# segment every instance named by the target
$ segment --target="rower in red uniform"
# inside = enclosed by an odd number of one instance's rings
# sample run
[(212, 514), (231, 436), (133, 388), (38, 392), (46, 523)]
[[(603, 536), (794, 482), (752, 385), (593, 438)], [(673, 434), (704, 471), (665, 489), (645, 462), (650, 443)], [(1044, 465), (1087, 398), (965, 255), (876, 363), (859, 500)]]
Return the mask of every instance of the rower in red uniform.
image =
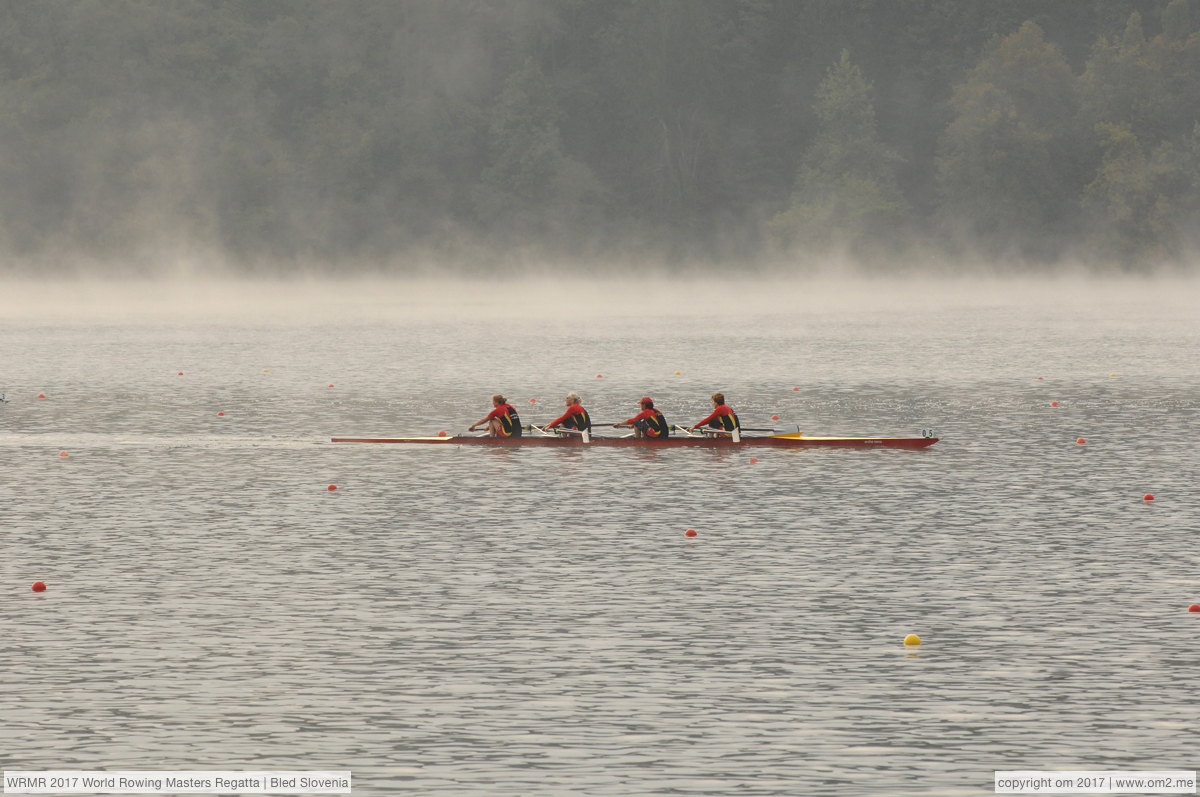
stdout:
[(725, 404), (725, 398), (723, 393), (718, 392), (713, 394), (711, 398), (714, 408), (713, 412), (709, 416), (690, 427), (689, 431), (695, 431), (698, 427), (706, 425), (712, 428), (732, 432), (740, 429), (740, 422), (735, 412)]
[(567, 408), (563, 415), (543, 427), (545, 429), (551, 429), (561, 425), (563, 429), (582, 431), (590, 431), (591, 427), (590, 416), (581, 404), (581, 398), (576, 392), (571, 392), (566, 395), (565, 400)]
[(492, 399), (494, 409), (487, 415), (469, 427), (469, 431), (475, 431), (477, 427), (486, 425), (488, 429), (488, 436), (497, 437), (519, 437), (522, 433), (521, 421), (517, 412), (514, 407), (507, 403), (505, 397), (501, 394), (493, 394)]
[(653, 399), (644, 396), (639, 403), (641, 410), (638, 414), (624, 421), (612, 425), (616, 427), (633, 427), (636, 438), (655, 439), (664, 439), (669, 436), (670, 428), (661, 412), (654, 408)]

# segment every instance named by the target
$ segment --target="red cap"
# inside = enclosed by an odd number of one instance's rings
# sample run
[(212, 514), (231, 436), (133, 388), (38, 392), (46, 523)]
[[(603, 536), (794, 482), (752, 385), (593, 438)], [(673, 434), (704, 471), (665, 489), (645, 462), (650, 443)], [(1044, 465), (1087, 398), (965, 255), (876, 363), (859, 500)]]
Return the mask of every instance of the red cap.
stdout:
[(653, 400), (649, 397), (644, 397), (640, 399), (639, 404), (644, 406), (645, 405), (653, 405)]

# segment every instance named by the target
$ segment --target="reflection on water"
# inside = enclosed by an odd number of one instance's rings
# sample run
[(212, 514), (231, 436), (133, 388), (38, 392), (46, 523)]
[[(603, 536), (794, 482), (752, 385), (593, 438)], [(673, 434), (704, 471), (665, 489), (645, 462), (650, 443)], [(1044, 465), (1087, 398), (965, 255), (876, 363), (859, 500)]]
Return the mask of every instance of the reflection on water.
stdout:
[[(207, 323), (202, 319), (11, 320), (0, 324), (2, 515), (0, 762), (6, 769), (353, 768), (356, 794), (977, 794), (990, 789), (993, 769), (1188, 769), (1195, 711), (1196, 581), (1198, 321), (1173, 305), (940, 307), (926, 314), (797, 307), (793, 310), (634, 318), (590, 312), (586, 320), (529, 317), (446, 323), (419, 316)], [(772, 413), (812, 434), (912, 434), (934, 426), (944, 440), (927, 451), (789, 450), (724, 451), (329, 445), (330, 434), (424, 434), (465, 429), (500, 389), (536, 424), (573, 388), (598, 420), (621, 420), (641, 395), (651, 395), (673, 423), (703, 418), (711, 391), (722, 388), (747, 425), (768, 426)], [(925, 641), (917, 652), (900, 644), (910, 631)]]

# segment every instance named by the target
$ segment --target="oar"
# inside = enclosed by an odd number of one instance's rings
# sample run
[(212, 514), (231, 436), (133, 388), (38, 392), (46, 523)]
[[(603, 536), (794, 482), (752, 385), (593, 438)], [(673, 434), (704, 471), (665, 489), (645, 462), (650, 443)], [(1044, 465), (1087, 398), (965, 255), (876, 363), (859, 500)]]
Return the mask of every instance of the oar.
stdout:
[[(688, 436), (702, 436), (706, 434), (711, 435), (732, 435), (732, 432), (722, 429), (715, 429), (708, 427), (702, 427), (700, 434), (696, 434), (691, 432), (688, 427), (672, 426), (674, 430), (682, 432)], [(773, 429), (747, 429), (741, 426), (738, 431), (773, 431)]]
[(555, 427), (552, 431), (548, 431), (546, 427), (539, 427), (531, 424), (531, 428), (546, 436), (558, 436), (571, 434), (576, 435), (590, 435), (590, 431), (576, 430), (559, 427)]

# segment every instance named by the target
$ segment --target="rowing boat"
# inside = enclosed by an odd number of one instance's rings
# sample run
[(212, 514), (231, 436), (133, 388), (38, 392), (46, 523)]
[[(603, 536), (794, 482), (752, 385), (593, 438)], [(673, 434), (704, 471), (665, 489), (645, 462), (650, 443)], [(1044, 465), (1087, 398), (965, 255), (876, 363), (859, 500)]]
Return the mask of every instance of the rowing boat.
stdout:
[(939, 438), (933, 437), (902, 438), (896, 437), (818, 437), (795, 433), (785, 433), (760, 436), (743, 435), (736, 441), (730, 437), (718, 435), (690, 436), (674, 436), (659, 440), (631, 437), (606, 437), (593, 435), (586, 441), (579, 435), (502, 437), (478, 436), (397, 437), (333, 437), (330, 442), (339, 443), (430, 444), (439, 445), (537, 446), (632, 446), (657, 448), (682, 447), (738, 448), (747, 446), (760, 447), (852, 447), (875, 448), (923, 448), (938, 442)]

